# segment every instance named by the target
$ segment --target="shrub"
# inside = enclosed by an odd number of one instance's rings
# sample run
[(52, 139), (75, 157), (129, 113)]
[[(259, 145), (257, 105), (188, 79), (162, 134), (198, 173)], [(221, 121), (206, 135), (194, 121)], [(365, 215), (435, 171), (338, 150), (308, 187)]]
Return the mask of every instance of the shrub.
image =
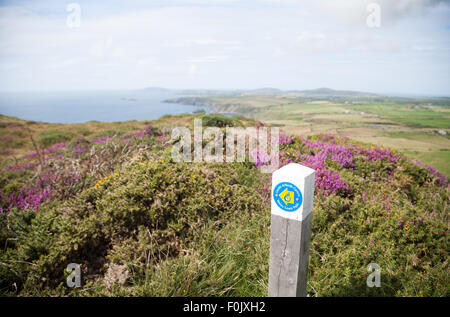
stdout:
[(46, 147), (56, 143), (70, 141), (74, 136), (73, 132), (68, 131), (56, 130), (45, 130), (39, 133), (39, 143)]
[(217, 114), (209, 114), (201, 116), (203, 126), (216, 127), (228, 127), (241, 126), (240, 121), (236, 119), (228, 117), (223, 115)]
[[(32, 263), (22, 275), (18, 271), (19, 277), (11, 275), (9, 270), (3, 271), (1, 278), (8, 286), (14, 283), (22, 290), (22, 294), (54, 288), (64, 282), (64, 269), (70, 263), (82, 263), (84, 276), (102, 276), (108, 263), (134, 265), (136, 275), (143, 274), (150, 258), (151, 264), (164, 259), (178, 256), (195, 244), (206, 225), (211, 221), (216, 221), (216, 228), (220, 228), (234, 215), (264, 209), (257, 190), (238, 183), (239, 176), (229, 165), (181, 164), (168, 164), (161, 162), (149, 162), (133, 165), (118, 176), (107, 177), (102, 182), (63, 204), (44, 204), (38, 213), (27, 226), (26, 232), (17, 244), (8, 248), (6, 263), (17, 261)], [(8, 218), (12, 221), (16, 215)], [(2, 235), (9, 234), (2, 231)]]
[[(89, 296), (96, 295), (143, 296), (265, 296), (267, 292), (270, 222), (270, 175), (261, 175), (256, 167), (261, 161), (229, 164), (170, 163), (171, 149), (157, 130), (148, 125), (140, 130), (121, 136), (76, 141), (69, 144), (56, 144), (42, 151), (40, 161), (33, 152), (4, 169), (0, 177), (0, 291), (3, 295), (42, 296), (52, 295)], [(280, 164), (296, 162), (313, 167), (317, 170), (307, 293), (314, 296), (449, 296), (448, 251), (449, 206), (448, 179), (431, 167), (419, 162), (411, 161), (398, 153), (330, 135), (320, 135), (307, 138), (280, 136)], [(68, 263), (81, 263), (83, 288), (68, 289), (65, 284)], [(367, 274), (366, 265), (375, 262), (382, 267), (382, 287), (370, 289), (365, 285)], [(197, 116), (184, 115), (166, 119), (192, 122)], [(123, 277), (114, 283), (115, 273)]]

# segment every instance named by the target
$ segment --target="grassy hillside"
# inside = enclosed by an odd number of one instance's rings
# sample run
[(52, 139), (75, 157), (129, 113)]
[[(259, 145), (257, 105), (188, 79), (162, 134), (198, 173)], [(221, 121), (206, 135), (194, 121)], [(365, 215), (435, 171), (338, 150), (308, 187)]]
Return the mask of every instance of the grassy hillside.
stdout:
[(171, 101), (187, 104), (207, 105), (220, 112), (233, 112), (243, 114), (284, 128), (288, 133), (300, 136), (313, 135), (323, 133), (349, 137), (353, 139), (383, 146), (388, 146), (401, 152), (413, 159), (421, 159), (426, 163), (432, 165), (448, 177), (450, 173), (449, 157), (450, 153), (450, 102), (448, 98), (405, 98), (383, 97), (361, 98), (351, 95), (338, 97), (324, 95), (306, 97), (286, 96), (195, 97), (179, 98)]
[[(270, 176), (259, 172), (260, 161), (230, 164), (176, 163), (171, 160), (170, 128), (181, 125), (191, 127), (194, 117), (202, 117), (204, 126), (253, 126), (262, 124), (250, 119), (209, 115), (166, 116), (156, 121), (113, 123), (90, 122), (85, 124), (59, 125), (23, 121), (1, 116), (2, 152), (0, 170), (0, 295), (9, 296), (267, 296), (270, 225)], [(284, 135), (280, 138), (281, 164), (299, 162), (315, 169), (317, 173), (308, 283), (308, 293), (312, 296), (449, 296), (450, 274), (448, 265), (449, 193), (448, 179), (431, 167), (391, 150), (331, 135), (321, 134), (304, 138)], [(70, 263), (81, 263), (83, 282), (81, 288), (67, 288), (65, 267)], [(382, 269), (381, 288), (368, 288), (366, 284), (368, 263), (378, 263)]]

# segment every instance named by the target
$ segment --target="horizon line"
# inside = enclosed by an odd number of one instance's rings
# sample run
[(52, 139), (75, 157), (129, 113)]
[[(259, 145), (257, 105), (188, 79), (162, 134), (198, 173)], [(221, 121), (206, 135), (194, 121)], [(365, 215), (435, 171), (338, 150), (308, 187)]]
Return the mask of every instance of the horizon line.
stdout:
[(382, 97), (415, 98), (450, 98), (450, 93), (417, 93), (395, 92), (378, 92), (349, 89), (338, 89), (327, 87), (296, 89), (285, 89), (267, 86), (266, 87), (248, 88), (169, 88), (161, 86), (145, 86), (147, 87), (135, 88), (84, 88), (50, 89), (40, 89), (6, 90), (0, 89), (0, 93), (37, 93), (41, 92), (45, 93), (70, 92), (76, 92), (78, 91), (83, 92), (88, 91), (92, 92), (99, 91), (105, 92), (112, 91), (142, 91), (148, 89), (162, 89), (175, 92), (178, 91), (200, 90), (211, 91), (222, 91), (226, 92), (239, 91), (243, 92), (256, 90), (269, 89), (278, 90), (284, 93), (312, 91), (316, 90), (327, 89), (338, 92), (348, 92), (365, 93), (375, 95)]

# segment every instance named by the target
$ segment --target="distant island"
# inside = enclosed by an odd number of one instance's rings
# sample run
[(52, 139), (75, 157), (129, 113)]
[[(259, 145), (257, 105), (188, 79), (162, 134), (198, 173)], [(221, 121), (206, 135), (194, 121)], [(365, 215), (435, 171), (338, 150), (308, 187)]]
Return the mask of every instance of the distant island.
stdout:
[(394, 94), (392, 93), (386, 94), (348, 90), (340, 90), (324, 87), (315, 89), (297, 90), (283, 90), (271, 87), (252, 89), (229, 89), (171, 89), (160, 87), (146, 87), (148, 88), (139, 89), (138, 92), (161, 93), (171, 93), (176, 95), (189, 96), (201, 96), (210, 97), (219, 96), (230, 97), (253, 96), (295, 97), (314, 98), (339, 99), (353, 97), (371, 99), (382, 97), (414, 99), (445, 99), (447, 103), (450, 99), (449, 96), (416, 95)]
[(140, 90), (140, 92), (161, 93), (173, 93), (178, 95), (199, 96), (296, 96), (300, 97), (311, 96), (369, 96), (374, 97), (379, 95), (377, 94), (366, 92), (340, 90), (336, 90), (329, 88), (321, 88), (306, 90), (283, 90), (275, 88), (270, 88), (270, 87), (246, 90), (239, 89), (233, 90), (196, 89), (187, 89), (175, 90), (159, 87), (148, 87)]
[(147, 87), (143, 89), (138, 90), (142, 92), (160, 93), (166, 93), (173, 92), (173, 90), (165, 88), (159, 87)]

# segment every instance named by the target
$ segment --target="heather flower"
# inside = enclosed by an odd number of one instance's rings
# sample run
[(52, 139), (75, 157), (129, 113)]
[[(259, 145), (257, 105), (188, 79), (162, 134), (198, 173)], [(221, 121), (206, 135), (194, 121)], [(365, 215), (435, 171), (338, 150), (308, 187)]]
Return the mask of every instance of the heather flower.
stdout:
[(420, 166), (424, 167), (432, 174), (439, 179), (439, 186), (444, 187), (448, 186), (449, 182), (448, 178), (441, 173), (436, 170), (432, 167), (418, 160), (414, 162), (414, 163)]
[(401, 157), (397, 155), (396, 155), (389, 149), (383, 149), (375, 148), (371, 147), (370, 149), (365, 149), (361, 152), (371, 161), (378, 161), (383, 160), (392, 163), (396, 163)]
[(0, 203), (1, 201), (0, 211), (8, 214), (12, 208), (18, 208), (19, 210), (32, 209), (37, 211), (43, 202), (51, 200), (56, 197), (58, 193), (58, 189), (65, 188), (80, 181), (80, 176), (76, 174), (68, 174), (70, 175), (46, 173), (43, 174), (32, 183), (25, 187), (7, 194), (0, 190)]
[(27, 162), (23, 163), (20, 163), (13, 165), (7, 167), (6, 170), (13, 171), (22, 171), (28, 169), (30, 169), (38, 165), (40, 163), (38, 162)]
[[(348, 183), (341, 179), (340, 175), (332, 169), (337, 167), (344, 169), (354, 170), (356, 161), (361, 159), (365, 162), (369, 163), (381, 162), (381, 172), (384, 169), (391, 172), (396, 168), (396, 163), (405, 158), (388, 149), (382, 149), (373, 147), (367, 148), (363, 148), (355, 144), (351, 144), (345, 143), (349, 138), (341, 138), (331, 135), (322, 135), (311, 138), (295, 138), (299, 141), (294, 144), (294, 138), (283, 134), (279, 139), (280, 143), (280, 162), (282, 166), (293, 162), (303, 164), (316, 170), (316, 187), (322, 188), (324, 196), (348, 192), (349, 188)], [(438, 177), (440, 186), (448, 186), (448, 179), (431, 167), (419, 162), (416, 163), (427, 168), (434, 176)], [(260, 166), (264, 164), (267, 155), (263, 153), (251, 153), (254, 162), (256, 166)], [(391, 215), (390, 201), (383, 198), (383, 210), (387, 215)], [(361, 169), (363, 175), (367, 175), (371, 171), (377, 172), (377, 169), (371, 169), (370, 166), (364, 165)], [(365, 192), (362, 197), (363, 201), (367, 200), (367, 195)]]
[(292, 137), (288, 137), (285, 133), (285, 135), (281, 135), (279, 139), (279, 144), (288, 144), (292, 143), (293, 139)]
[(33, 152), (31, 153), (26, 154), (25, 153), (24, 158), (33, 158), (39, 155), (38, 154), (37, 152)]
[(66, 148), (67, 144), (63, 142), (59, 143), (57, 143), (52, 145), (46, 149), (39, 153), (35, 152), (29, 153), (24, 155), (24, 158), (34, 158), (40, 155), (48, 155), (56, 153), (61, 150), (65, 148)]
[(100, 144), (106, 142), (111, 138), (109, 137), (103, 137), (101, 138), (92, 140), (89, 142)]
[(66, 143), (62, 142), (63, 143), (58, 143), (54, 144), (46, 149), (44, 152), (45, 154), (49, 154), (57, 152), (62, 149), (64, 149), (67, 145)]
[(274, 156), (274, 153), (272, 153), (268, 154), (267, 151), (263, 151), (259, 150), (260, 151), (252, 151), (250, 154), (249, 152), (251, 160), (253, 161), (256, 167), (264, 166), (265, 165), (269, 164)]
[[(314, 154), (310, 155), (297, 153), (293, 154), (285, 151), (281, 151), (281, 163), (282, 165), (294, 162), (302, 164), (316, 170), (316, 179), (315, 186), (323, 190), (323, 195), (327, 196), (331, 194), (337, 194), (343, 191), (348, 191), (349, 189), (347, 182), (341, 180), (339, 174), (328, 169), (327, 166), (327, 161), (330, 155), (332, 159), (338, 161), (341, 166), (353, 167), (353, 160), (348, 150), (337, 144), (327, 145), (322, 142), (305, 139), (301, 139), (303, 142), (305, 152), (310, 152), (311, 150)], [(293, 142), (284, 136), (280, 141), (287, 143)]]
[(146, 136), (150, 136), (154, 134), (153, 133), (152, 126), (151, 125), (147, 125), (145, 128), (145, 129), (139, 131), (133, 135), (137, 138), (141, 138)]
[(81, 153), (85, 152), (89, 150), (89, 146), (87, 145), (85, 146), (78, 144), (74, 146), (72, 150), (73, 153)]
[(0, 196), (3, 204), (6, 202), (7, 207), (4, 209), (0, 207), (0, 211), (8, 214), (12, 207), (16, 207), (22, 210), (29, 208), (31, 209), (38, 210), (39, 205), (44, 201), (51, 199), (57, 192), (56, 190), (48, 188), (42, 190), (35, 188), (26, 188), (21, 190), (18, 192), (13, 192), (9, 195), (5, 194), (0, 190)]

